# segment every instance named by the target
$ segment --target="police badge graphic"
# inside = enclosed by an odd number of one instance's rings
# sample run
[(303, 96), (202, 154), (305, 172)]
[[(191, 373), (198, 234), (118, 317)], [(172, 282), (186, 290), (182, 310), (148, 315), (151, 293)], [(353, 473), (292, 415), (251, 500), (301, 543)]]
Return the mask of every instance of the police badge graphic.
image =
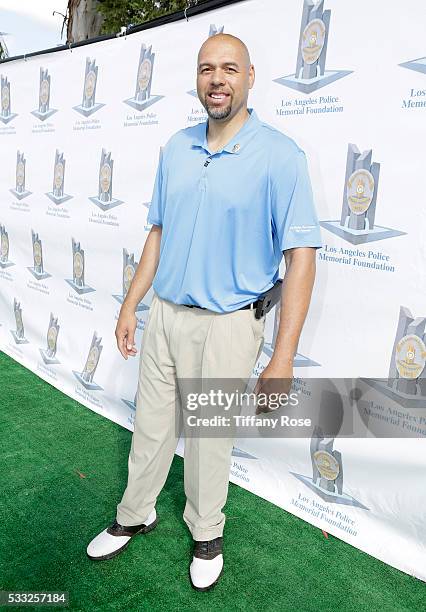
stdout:
[[(138, 265), (138, 261), (135, 261), (134, 254), (129, 254), (127, 250), (123, 247), (123, 256), (122, 279), (122, 294), (113, 294), (113, 296), (118, 302), (122, 304), (126, 296), (129, 289), (134, 276)], [(135, 312), (139, 312), (144, 311), (150, 308), (141, 302), (137, 306)]]
[(95, 204), (104, 211), (107, 211), (123, 203), (123, 201), (113, 198), (112, 193), (113, 171), (114, 162), (111, 156), (111, 152), (107, 153), (105, 149), (102, 149), (98, 179), (98, 196), (89, 197), (89, 200)]
[(152, 45), (148, 47), (142, 42), (140, 52), (137, 75), (136, 78), (135, 93), (133, 97), (125, 100), (123, 102), (139, 111), (142, 111), (149, 107), (164, 97), (163, 95), (155, 95), (151, 94), (151, 87), (153, 75), (155, 53), (152, 52)]
[(61, 363), (56, 356), (58, 335), (60, 327), (58, 324), (58, 318), (51, 313), (48, 327), (47, 331), (46, 340), (47, 345), (45, 349), (40, 348), (39, 350), (45, 364), (52, 365)]
[(58, 111), (50, 108), (51, 77), (48, 73), (48, 69), (40, 68), (39, 98), (39, 108), (36, 110), (30, 112), (41, 121), (45, 120)]
[[(223, 25), (219, 26), (217, 26), (214, 24), (210, 24), (208, 38), (217, 34), (223, 33), (224, 31), (224, 27)], [(190, 95), (198, 99), (197, 89), (194, 89), (187, 92)]]
[(38, 234), (31, 230), (32, 241), (33, 255), (33, 267), (29, 267), (27, 268), (36, 279), (39, 280), (47, 278), (52, 275), (48, 273), (44, 270), (43, 259), (43, 255), (42, 242)]
[(75, 241), (73, 237), (72, 240), (73, 273), (73, 279), (65, 279), (68, 284), (79, 294), (83, 294), (95, 291), (93, 288), (85, 284), (85, 255), (84, 251), (81, 247), (80, 242)]
[(14, 304), (13, 302), (16, 326), (16, 330), (10, 330), (16, 344), (27, 344), (28, 340), (25, 338), (25, 334), (23, 321), (22, 314), (22, 309), (20, 303), (14, 297)]
[(334, 442), (334, 438), (324, 437), (321, 427), (317, 426), (314, 430), (310, 444), (310, 451), (312, 467), (312, 475), (311, 477), (291, 472), (290, 473), (326, 502), (331, 503), (351, 506), (368, 510), (367, 507), (348, 494), (343, 491), (343, 464), (341, 452), (333, 449)]
[(356, 245), (385, 239), (406, 234), (405, 232), (375, 225), (375, 219), (379, 181), (380, 164), (372, 161), (372, 148), (361, 153), (355, 144), (349, 144), (348, 147), (345, 178), (341, 216), (340, 220), (328, 220), (319, 222), (321, 226), (351, 243)]
[(5, 268), (15, 265), (12, 261), (9, 260), (9, 250), (10, 246), (8, 233), (5, 227), (0, 223), (0, 267), (4, 269)]
[(10, 191), (19, 201), (30, 195), (32, 192), (28, 191), (25, 186), (26, 178), (26, 160), (23, 152), (21, 153), (18, 149), (17, 153), (16, 170), (16, 185), (15, 189), (10, 189)]
[(103, 388), (96, 383), (93, 379), (97, 368), (103, 347), (101, 344), (102, 338), (97, 336), (97, 332), (95, 330), (91, 343), (85, 365), (82, 372), (76, 371), (73, 370), (73, 374), (84, 387), (89, 390), (103, 390)]
[[(270, 359), (274, 352), (275, 348), (276, 340), (278, 333), (280, 320), (281, 306), (281, 299), (272, 310), (274, 313), (274, 320), (272, 338), (270, 342), (265, 342), (263, 346), (263, 353), (267, 355)], [(309, 358), (297, 352), (294, 359), (294, 367), (299, 367), (320, 366), (320, 364)]]
[(330, 26), (331, 10), (324, 11), (324, 0), (318, 0), (315, 4), (314, 0), (304, 0), (295, 73), (275, 79), (274, 82), (299, 91), (308, 94), (352, 73), (352, 71), (344, 70), (325, 70), (328, 39)]
[(426, 74), (426, 57), (423, 57), (405, 62), (399, 64), (399, 66), (416, 71), (421, 73)]
[(55, 154), (55, 158), (53, 172), (53, 180), (52, 191), (45, 194), (47, 196), (56, 204), (58, 205), (62, 204), (72, 198), (73, 196), (64, 193), (65, 169), (66, 160), (64, 158), (64, 154), (56, 150)]
[(87, 117), (96, 112), (106, 104), (100, 103), (96, 103), (95, 99), (98, 76), (98, 69), (95, 59), (86, 58), (86, 62), (84, 78), (82, 104), (72, 107), (79, 113)]
[(415, 318), (407, 307), (401, 306), (390, 362), (388, 379), (362, 379), (369, 385), (395, 401), (400, 405), (406, 408), (426, 408), (426, 335), (425, 330), (426, 316)]
[(0, 83), (0, 89), (1, 105), (0, 120), (5, 124), (7, 124), (13, 120), (18, 114), (11, 112), (11, 102), (10, 83), (7, 77), (3, 77), (1, 74)]

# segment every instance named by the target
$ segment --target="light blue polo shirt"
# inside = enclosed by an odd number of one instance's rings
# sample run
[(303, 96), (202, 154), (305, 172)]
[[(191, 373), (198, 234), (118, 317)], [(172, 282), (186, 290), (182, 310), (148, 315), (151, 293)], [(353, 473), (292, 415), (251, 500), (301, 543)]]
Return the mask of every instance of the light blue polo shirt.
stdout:
[(294, 141), (273, 127), (259, 120), (254, 110), (249, 108), (250, 116), (229, 143), (216, 153), (210, 152), (207, 141), (207, 121), (181, 130), (173, 135), (162, 150), (156, 176), (152, 199), (147, 219), (149, 223), (162, 226), (159, 263), (153, 282), (153, 288), (160, 297), (176, 304), (194, 304), (220, 313), (233, 311), (256, 300), (258, 296), (273, 286), (279, 275), (279, 267), (284, 250), (299, 247), (321, 247), (320, 229), (315, 210), (305, 154)]

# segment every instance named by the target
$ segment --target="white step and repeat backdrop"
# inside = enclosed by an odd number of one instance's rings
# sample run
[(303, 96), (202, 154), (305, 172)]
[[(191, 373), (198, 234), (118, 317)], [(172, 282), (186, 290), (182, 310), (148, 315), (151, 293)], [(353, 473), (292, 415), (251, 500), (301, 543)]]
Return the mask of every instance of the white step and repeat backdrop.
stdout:
[[(318, 276), (312, 303), (296, 357), (297, 384), (309, 395), (309, 378), (377, 376), (376, 396), (353, 416), (368, 425), (366, 436), (357, 440), (345, 437), (302, 439), (243, 439), (235, 445), (231, 480), (391, 565), (426, 581), (426, 421), (422, 408), (426, 395), (424, 331), (426, 313), (424, 156), (426, 92), (426, 50), (422, 0), (382, 2), (329, 0), (315, 4), (301, 0), (246, 0), (184, 20), (117, 39), (1, 64), (0, 165), (0, 349), (53, 385), (96, 412), (132, 430), (138, 360), (123, 361), (115, 347), (114, 330), (121, 303), (138, 262), (149, 227), (146, 220), (160, 148), (174, 131), (205, 119), (203, 108), (194, 94), (197, 50), (205, 37), (221, 28), (242, 38), (249, 46), (258, 76), (249, 101), (261, 118), (294, 138), (307, 153), (323, 236), (323, 247), (318, 253)], [(268, 314), (265, 348), (254, 372), (259, 373), (269, 359), (274, 344), (275, 312)], [(139, 307), (137, 340), (140, 344), (152, 293)], [(376, 438), (378, 427), (387, 428), (388, 438)]]

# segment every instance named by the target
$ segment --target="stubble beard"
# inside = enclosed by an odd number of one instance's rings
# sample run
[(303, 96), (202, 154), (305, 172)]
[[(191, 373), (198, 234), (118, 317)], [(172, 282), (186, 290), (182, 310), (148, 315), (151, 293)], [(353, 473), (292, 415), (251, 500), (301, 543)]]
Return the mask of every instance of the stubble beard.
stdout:
[(215, 120), (221, 120), (227, 118), (230, 114), (232, 109), (232, 105), (231, 103), (227, 106), (223, 108), (217, 108), (213, 106), (209, 106), (206, 101), (205, 108), (207, 113), (209, 117)]

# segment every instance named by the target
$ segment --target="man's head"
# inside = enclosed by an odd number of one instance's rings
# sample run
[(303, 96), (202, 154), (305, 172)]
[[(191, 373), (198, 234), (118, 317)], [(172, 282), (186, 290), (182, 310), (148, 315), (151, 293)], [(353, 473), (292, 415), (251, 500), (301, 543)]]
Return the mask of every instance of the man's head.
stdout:
[(197, 63), (197, 93), (202, 104), (211, 118), (220, 121), (229, 120), (243, 108), (247, 107), (248, 94), (254, 83), (255, 74), (246, 45), (238, 38), (229, 34), (220, 33), (210, 37), (204, 42), (199, 51)]

